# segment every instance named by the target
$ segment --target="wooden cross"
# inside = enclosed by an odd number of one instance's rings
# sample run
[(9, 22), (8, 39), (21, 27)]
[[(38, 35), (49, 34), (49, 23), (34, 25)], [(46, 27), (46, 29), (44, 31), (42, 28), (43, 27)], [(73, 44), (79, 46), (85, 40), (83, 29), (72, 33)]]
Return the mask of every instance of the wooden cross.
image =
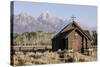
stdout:
[(74, 15), (73, 17), (72, 15), (71, 20), (74, 21), (76, 17)]

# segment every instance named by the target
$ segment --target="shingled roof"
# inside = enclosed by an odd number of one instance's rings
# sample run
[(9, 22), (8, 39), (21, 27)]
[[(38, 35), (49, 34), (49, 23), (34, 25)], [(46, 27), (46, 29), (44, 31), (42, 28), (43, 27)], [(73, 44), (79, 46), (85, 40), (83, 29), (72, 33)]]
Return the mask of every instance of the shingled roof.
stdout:
[(82, 34), (83, 35), (90, 40), (91, 40), (91, 36), (89, 32), (90, 31), (85, 30), (85, 31), (78, 25), (79, 24), (74, 21), (71, 22), (67, 25), (58, 33), (53, 37), (53, 39), (58, 38), (56, 37), (61, 36), (61, 33), (62, 35), (65, 31), (67, 33), (66, 37), (68, 34), (71, 34), (69, 33), (75, 29), (72, 25), (74, 25), (78, 28), (75, 28), (80, 31)]

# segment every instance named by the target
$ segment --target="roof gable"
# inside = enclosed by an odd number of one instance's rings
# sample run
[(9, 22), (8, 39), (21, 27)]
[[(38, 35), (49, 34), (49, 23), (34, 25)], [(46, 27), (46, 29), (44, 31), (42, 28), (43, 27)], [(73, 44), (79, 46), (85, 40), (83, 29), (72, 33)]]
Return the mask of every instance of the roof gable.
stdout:
[(60, 35), (62, 35), (62, 33), (68, 33), (67, 36), (69, 34), (68, 31), (70, 31), (71, 29), (71, 31), (77, 28), (77, 30), (79, 30), (82, 34), (83, 35), (90, 40), (91, 40), (91, 37), (87, 35), (79, 25), (74, 21), (71, 22), (66, 26), (56, 35), (55, 35), (53, 39), (59, 36)]

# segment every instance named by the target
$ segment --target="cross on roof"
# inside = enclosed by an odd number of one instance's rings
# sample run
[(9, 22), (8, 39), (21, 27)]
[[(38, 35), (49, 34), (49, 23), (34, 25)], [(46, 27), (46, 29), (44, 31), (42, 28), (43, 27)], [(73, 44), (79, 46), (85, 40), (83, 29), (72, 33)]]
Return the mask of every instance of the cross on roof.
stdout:
[(74, 15), (73, 17), (72, 15), (71, 20), (74, 21), (76, 17)]

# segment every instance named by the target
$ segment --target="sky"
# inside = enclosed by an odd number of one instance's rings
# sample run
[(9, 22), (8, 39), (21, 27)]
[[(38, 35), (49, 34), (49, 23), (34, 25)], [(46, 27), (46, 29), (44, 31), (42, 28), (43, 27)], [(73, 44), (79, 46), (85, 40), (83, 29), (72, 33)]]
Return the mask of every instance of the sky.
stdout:
[(34, 16), (32, 17), (37, 17), (42, 13), (45, 11), (48, 11), (50, 16), (56, 16), (64, 20), (69, 20), (71, 16), (75, 16), (77, 21), (82, 24), (90, 27), (94, 27), (97, 26), (97, 7), (95, 6), (79, 5), (67, 4), (59, 4), (55, 3), (57, 4), (53, 3), (46, 3), (32, 2), (18, 1), (14, 1), (14, 14), (17, 14), (15, 15), (22, 13), (20, 12), (24, 12), (29, 13), (27, 14)]

